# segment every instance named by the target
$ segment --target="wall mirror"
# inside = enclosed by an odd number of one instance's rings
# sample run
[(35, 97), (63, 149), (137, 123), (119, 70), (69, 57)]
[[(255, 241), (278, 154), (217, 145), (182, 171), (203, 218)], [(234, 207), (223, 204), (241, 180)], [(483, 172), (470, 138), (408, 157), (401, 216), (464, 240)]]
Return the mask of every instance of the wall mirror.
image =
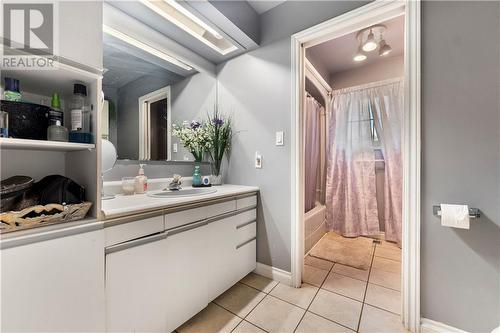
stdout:
[(214, 74), (198, 70), (186, 61), (177, 59), (121, 32), (105, 26), (103, 37), (103, 60), (105, 71), (103, 79), (104, 104), (101, 125), (103, 138), (107, 139), (115, 145), (119, 160), (168, 161), (194, 161), (193, 157), (171, 133), (172, 124), (180, 124), (205, 117), (216, 102), (216, 79)]

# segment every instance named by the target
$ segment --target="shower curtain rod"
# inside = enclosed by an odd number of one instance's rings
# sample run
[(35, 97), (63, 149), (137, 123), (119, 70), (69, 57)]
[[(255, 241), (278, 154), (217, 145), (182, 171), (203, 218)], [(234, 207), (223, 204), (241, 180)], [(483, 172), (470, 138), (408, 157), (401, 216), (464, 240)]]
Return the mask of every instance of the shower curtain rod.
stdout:
[(360, 90), (374, 88), (383, 86), (388, 85), (399, 82), (404, 80), (404, 78), (402, 77), (396, 77), (398, 78), (393, 78), (380, 81), (372, 82), (365, 84), (350, 87), (333, 90), (332, 95), (344, 93), (358, 91)]
[(312, 63), (306, 58), (305, 59), (305, 71), (306, 77), (308, 77), (311, 81), (319, 90), (324, 92), (326, 96), (330, 95), (332, 91), (332, 89), (328, 83), (325, 80), (319, 73)]

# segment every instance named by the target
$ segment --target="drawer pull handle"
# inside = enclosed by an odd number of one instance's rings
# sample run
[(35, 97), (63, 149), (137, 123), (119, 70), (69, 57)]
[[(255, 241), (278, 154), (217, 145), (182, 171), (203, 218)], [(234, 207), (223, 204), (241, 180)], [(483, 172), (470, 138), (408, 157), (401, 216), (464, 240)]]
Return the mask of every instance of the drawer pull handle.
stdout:
[(256, 240), (256, 237), (254, 237), (236, 246), (236, 250), (238, 250), (240, 248), (253, 241)]
[(252, 220), (236, 226), (236, 229), (239, 229), (251, 224), (255, 223), (257, 221), (255, 220), (252, 219)]
[(195, 222), (190, 224), (173, 229), (168, 230), (166, 231), (167, 237), (187, 231), (203, 226), (208, 224), (207, 220), (203, 220), (201, 221)]
[(168, 236), (165, 232), (161, 232), (159, 233), (158, 233), (146, 236), (132, 240), (121, 243), (105, 248), (105, 254), (110, 254), (116, 252), (122, 251), (127, 249), (150, 243), (164, 239)]

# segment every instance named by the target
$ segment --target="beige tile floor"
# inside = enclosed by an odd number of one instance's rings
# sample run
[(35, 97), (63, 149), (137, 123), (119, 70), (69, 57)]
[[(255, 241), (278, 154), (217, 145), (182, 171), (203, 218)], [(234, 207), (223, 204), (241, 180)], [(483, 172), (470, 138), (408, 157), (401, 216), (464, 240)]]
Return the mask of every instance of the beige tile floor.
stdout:
[(342, 332), (381, 333), (392, 333), (407, 332), (400, 323), (401, 252), (394, 244), (383, 241), (379, 244), (375, 244), (370, 269), (365, 271), (315, 258), (306, 256), (302, 288), (292, 288), (286, 285), (252, 273), (247, 276), (211, 303), (203, 310), (178, 329), (177, 333), (206, 333), (229, 332), (242, 333), (263, 332), (338, 333)]

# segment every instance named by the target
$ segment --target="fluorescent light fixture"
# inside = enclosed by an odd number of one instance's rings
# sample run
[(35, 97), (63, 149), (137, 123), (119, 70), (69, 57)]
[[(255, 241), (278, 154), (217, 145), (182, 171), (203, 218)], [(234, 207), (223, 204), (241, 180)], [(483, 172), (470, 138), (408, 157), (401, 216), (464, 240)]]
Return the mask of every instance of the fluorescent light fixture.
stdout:
[(103, 32), (120, 40), (149, 53), (159, 58), (168, 62), (185, 70), (190, 71), (193, 69), (192, 67), (162, 51), (159, 50), (136, 39), (128, 35), (106, 25), (103, 25)]
[(191, 12), (181, 5), (174, 0), (163, 0), (167, 3), (196, 23), (202, 27), (213, 35), (218, 39), (222, 39), (223, 37), (214, 29), (196, 16), (191, 13)]
[(225, 55), (238, 49), (238, 48), (222, 36), (214, 29), (187, 9), (174, 0), (165, 0), (161, 1), (155, 0), (140, 0), (141, 3), (156, 13), (202, 42), (219, 53)]
[(372, 31), (370, 30), (366, 41), (363, 45), (362, 49), (367, 52), (370, 52), (376, 49), (377, 48), (377, 44), (375, 41), (374, 35)]

